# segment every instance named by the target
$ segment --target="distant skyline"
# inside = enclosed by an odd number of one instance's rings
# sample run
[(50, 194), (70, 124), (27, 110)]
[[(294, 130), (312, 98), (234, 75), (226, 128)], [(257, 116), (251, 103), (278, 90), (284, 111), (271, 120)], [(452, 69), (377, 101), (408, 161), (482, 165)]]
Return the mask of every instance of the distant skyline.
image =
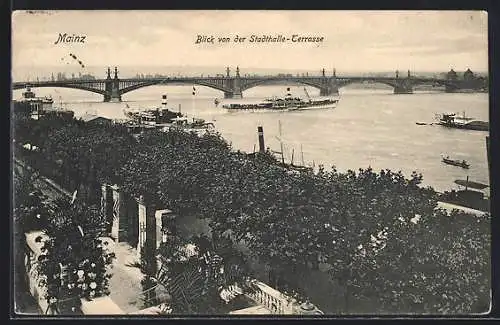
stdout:
[[(318, 71), (323, 68), (331, 74), (331, 70), (360, 72), (401, 71), (443, 72), (452, 68), (460, 72), (468, 68), (474, 71), (488, 71), (488, 48), (487, 13), (479, 11), (226, 11), (54, 11), (31, 14), (19, 11), (13, 13), (12, 38), (12, 54), (13, 78), (17, 79), (27, 72), (51, 67), (57, 71), (65, 71), (73, 65), (78, 72), (89, 73), (89, 67), (102, 67), (98, 77), (102, 77), (105, 68), (117, 66), (122, 69), (140, 71), (141, 67), (197, 66), (218, 67), (230, 66), (233, 72), (236, 66), (246, 69), (268, 69), (302, 71)], [(294, 35), (323, 37), (324, 41), (320, 43), (248, 43), (251, 34), (259, 36)], [(247, 42), (223, 44), (195, 44), (198, 35), (233, 37), (237, 35), (247, 37)], [(54, 44), (60, 35), (65, 33), (69, 35), (85, 35), (85, 43)], [(75, 54), (84, 64), (85, 69), (70, 60), (69, 53)]]
[[(156, 74), (170, 76), (214, 76), (225, 73), (225, 67), (207, 66), (173, 66), (169, 67), (161, 66), (143, 66), (139, 67), (125, 66), (119, 66), (118, 71), (120, 78), (133, 78), (139, 75), (154, 75)], [(82, 69), (76, 65), (72, 66), (69, 65), (65, 67), (57, 66), (49, 66), (41, 68), (29, 67), (19, 67), (15, 73), (14, 81), (32, 81), (38, 78), (41, 80), (50, 80), (52, 74), (56, 80), (59, 73), (64, 73), (66, 78), (77, 77), (80, 75), (91, 75), (97, 79), (104, 79), (106, 75), (106, 67), (88, 67)], [(286, 69), (272, 68), (268, 69), (264, 68), (240, 67), (240, 72), (242, 76), (247, 74), (252, 75), (274, 75), (282, 73), (297, 75), (307, 74), (311, 76), (322, 74), (320, 69), (306, 71), (308, 70)], [(336, 70), (337, 76), (378, 75), (391, 76), (395, 74), (395, 71), (350, 71)], [(411, 71), (411, 75), (426, 77), (434, 76), (445, 73), (450, 70), (443, 70), (441, 71)], [(478, 75), (487, 75), (488, 71), (478, 71), (474, 70), (473, 72)], [(333, 70), (325, 70), (327, 76), (333, 74)], [(235, 69), (231, 66), (230, 75), (234, 75)], [(460, 74), (466, 70), (461, 70), (453, 69)], [(399, 71), (400, 74), (406, 74), (406, 71)], [(114, 67), (110, 67), (113, 71)]]

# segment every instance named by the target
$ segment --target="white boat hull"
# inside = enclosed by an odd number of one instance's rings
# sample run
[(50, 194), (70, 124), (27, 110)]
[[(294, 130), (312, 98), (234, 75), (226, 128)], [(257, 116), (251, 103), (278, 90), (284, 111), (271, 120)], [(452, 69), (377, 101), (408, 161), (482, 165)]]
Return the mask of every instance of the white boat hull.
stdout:
[(290, 111), (311, 110), (324, 109), (332, 109), (336, 108), (337, 104), (338, 103), (331, 103), (327, 104), (319, 105), (300, 107), (291, 107), (286, 110)]
[(299, 107), (300, 106), (278, 107), (267, 108), (265, 107), (231, 107), (223, 106), (224, 109), (231, 110), (240, 110), (263, 111), (298, 111), (309, 110), (328, 109), (332, 109), (336, 108), (337, 104), (338, 103), (329, 103), (325, 104), (313, 105), (307, 106), (307, 105)]
[[(291, 111), (306, 110), (329, 109), (336, 108), (340, 98), (336, 96), (322, 96), (311, 98), (304, 87), (308, 99), (303, 99), (298, 97), (294, 97), (289, 93), (283, 98), (277, 98), (275, 97), (253, 102), (241, 101), (223, 103), (222, 108), (230, 110), (249, 110), (254, 111), (258, 110), (275, 111)], [(289, 87), (286, 91), (290, 91)]]

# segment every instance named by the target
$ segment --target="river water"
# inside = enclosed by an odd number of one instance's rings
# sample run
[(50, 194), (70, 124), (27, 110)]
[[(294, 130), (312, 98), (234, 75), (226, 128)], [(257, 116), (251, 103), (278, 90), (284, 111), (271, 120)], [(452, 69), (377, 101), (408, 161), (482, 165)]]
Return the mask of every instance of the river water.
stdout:
[[(286, 162), (291, 160), (293, 155), (295, 164), (302, 164), (302, 156), (306, 165), (323, 165), (328, 169), (334, 164), (339, 171), (371, 167), (378, 171), (382, 169), (401, 170), (407, 177), (414, 171), (424, 174), (424, 185), (429, 185), (440, 191), (456, 188), (452, 181), (456, 179), (464, 179), (468, 176), (472, 180), (489, 184), (485, 136), (488, 132), (450, 129), (434, 125), (418, 126), (415, 122), (433, 123), (435, 113), (453, 112), (488, 121), (488, 94), (450, 94), (439, 92), (416, 92), (410, 95), (394, 95), (391, 88), (371, 89), (349, 86), (341, 89), (341, 99), (336, 109), (287, 112), (253, 111), (227, 111), (214, 105), (214, 99), (222, 96), (221, 92), (205, 87), (196, 87), (196, 95), (192, 96), (192, 86), (170, 85), (160, 85), (143, 88), (123, 95), (121, 103), (103, 103), (101, 95), (78, 90), (59, 88), (46, 88), (34, 89), (38, 96), (52, 95), (56, 105), (73, 110), (78, 117), (88, 112), (110, 118), (124, 119), (123, 109), (127, 104), (132, 109), (156, 107), (161, 104), (161, 95), (168, 94), (168, 108), (180, 109), (190, 117), (194, 115), (214, 122), (219, 132), (237, 149), (248, 152), (258, 149), (257, 126), (263, 126), (266, 146), (279, 151), (281, 146), (278, 140), (280, 122)], [(244, 92), (245, 100), (284, 95), (287, 86), (258, 86)], [(472, 165), (469, 170), (443, 164), (440, 155), (448, 155), (454, 159), (464, 159)], [(292, 94), (304, 97), (304, 91), (302, 86), (290, 86)], [(311, 96), (319, 95), (318, 89), (306, 87)], [(20, 98), (22, 90), (15, 90), (13, 98)]]

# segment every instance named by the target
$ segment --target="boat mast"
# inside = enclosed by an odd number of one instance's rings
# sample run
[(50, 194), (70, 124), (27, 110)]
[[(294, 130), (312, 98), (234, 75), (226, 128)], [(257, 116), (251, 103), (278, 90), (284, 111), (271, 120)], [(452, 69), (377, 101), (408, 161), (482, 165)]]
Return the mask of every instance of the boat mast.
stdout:
[(280, 120), (278, 121), (279, 125), (279, 136), (281, 152), (283, 166), (285, 164), (284, 157), (284, 153), (282, 137), (282, 129), (281, 122)]
[[(194, 119), (195, 105), (196, 104), (195, 101), (196, 90), (195, 85), (193, 82), (192, 99), (192, 104), (191, 108), (193, 115), (193, 121), (194, 123)], [(187, 118), (187, 113), (186, 116)]]
[(305, 166), (304, 159), (304, 157), (302, 147), (302, 143), (301, 145), (301, 154), (302, 166)]
[(309, 101), (311, 101), (310, 95), (308, 93), (306, 88), (304, 86), (304, 91)]

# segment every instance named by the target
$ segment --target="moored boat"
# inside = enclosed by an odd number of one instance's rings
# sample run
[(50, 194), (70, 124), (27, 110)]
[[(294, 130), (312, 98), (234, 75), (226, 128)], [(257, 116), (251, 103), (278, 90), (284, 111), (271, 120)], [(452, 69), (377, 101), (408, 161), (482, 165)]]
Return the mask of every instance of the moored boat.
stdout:
[(444, 113), (442, 114), (436, 114), (436, 118), (439, 122), (436, 124), (446, 127), (452, 128), (472, 130), (485, 131), (489, 131), (489, 123), (485, 121), (481, 121), (470, 117), (466, 117), (464, 112), (464, 116), (459, 116), (454, 113)]
[(464, 160), (455, 160), (451, 159), (447, 156), (448, 157), (442, 157), (442, 161), (443, 163), (455, 166), (461, 167), (465, 169), (467, 169), (471, 166)]
[(175, 112), (167, 108), (167, 96), (163, 94), (162, 99), (162, 107), (157, 107), (152, 109), (148, 109), (136, 111), (132, 111), (127, 104), (127, 109), (124, 109), (124, 114), (135, 123), (156, 126), (160, 126), (164, 124), (169, 124), (173, 123), (174, 119), (184, 116), (179, 112)]
[(178, 117), (173, 119), (172, 124), (167, 127), (168, 128), (172, 127), (174, 128), (178, 128), (186, 130), (213, 130), (215, 127), (214, 123), (210, 122), (206, 122), (204, 119), (198, 118), (194, 118), (190, 119), (186, 117)]
[(55, 115), (66, 116), (73, 116), (74, 112), (69, 110), (63, 109), (61, 102), (61, 107), (57, 108), (53, 106), (54, 102), (51, 96), (39, 97), (32, 91), (30, 87), (27, 87), (26, 90), (22, 94), (22, 99), (16, 100), (13, 101), (14, 107), (14, 112), (21, 113), (34, 119), (39, 119), (45, 116)]
[(458, 191), (456, 190), (446, 191), (439, 196), (439, 201), (469, 208), (486, 212), (490, 212), (490, 203), (489, 196), (487, 197), (483, 191), (489, 187), (489, 185), (477, 182), (471, 181), (470, 182), (467, 176), (467, 180), (455, 180), (455, 184), (459, 185), (460, 189)]

